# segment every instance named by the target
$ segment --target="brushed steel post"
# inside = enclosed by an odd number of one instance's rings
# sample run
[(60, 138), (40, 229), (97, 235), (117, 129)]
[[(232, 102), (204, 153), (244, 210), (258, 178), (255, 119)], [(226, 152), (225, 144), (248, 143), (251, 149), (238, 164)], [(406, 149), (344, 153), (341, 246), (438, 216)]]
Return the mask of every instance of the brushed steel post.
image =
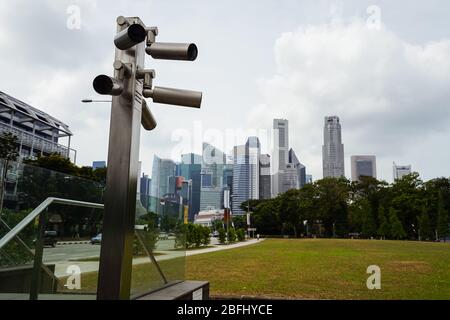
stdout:
[[(112, 103), (108, 157), (108, 169), (105, 196), (105, 204), (99, 272), (97, 299), (102, 300), (130, 299), (132, 262), (137, 188), (139, 154), (140, 132), (143, 99), (142, 95), (143, 85), (142, 80), (136, 80), (137, 68), (144, 68), (145, 48), (146, 44), (143, 42), (127, 50), (116, 49), (115, 60), (129, 65), (132, 73), (123, 79), (123, 93), (119, 96), (113, 96)], [(118, 17), (118, 33), (122, 32), (129, 24), (136, 23), (143, 24), (139, 18), (128, 18)]]

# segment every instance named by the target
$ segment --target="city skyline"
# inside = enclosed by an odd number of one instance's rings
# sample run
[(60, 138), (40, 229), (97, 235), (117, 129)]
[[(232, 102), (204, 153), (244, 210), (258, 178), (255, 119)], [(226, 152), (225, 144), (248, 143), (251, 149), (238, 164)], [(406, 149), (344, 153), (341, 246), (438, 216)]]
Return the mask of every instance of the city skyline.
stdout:
[[(271, 118), (287, 118), (296, 130), (291, 133), (291, 147), (300, 153), (315, 179), (322, 177), (321, 150), (322, 120), (324, 116), (338, 114), (345, 125), (344, 139), (348, 155), (367, 151), (367, 143), (371, 146), (370, 153), (376, 154), (381, 179), (392, 182), (392, 161), (411, 164), (426, 180), (441, 176), (450, 176), (450, 167), (440, 165), (450, 162), (450, 154), (441, 148), (450, 138), (448, 103), (450, 99), (448, 74), (450, 54), (447, 44), (450, 24), (445, 13), (450, 6), (448, 2), (436, 0), (434, 6), (417, 1), (380, 2), (382, 17), (380, 30), (367, 28), (369, 1), (265, 1), (238, 3), (214, 4), (201, 0), (197, 6), (178, 5), (156, 2), (150, 4), (136, 3), (133, 9), (144, 14), (142, 18), (165, 29), (160, 41), (175, 38), (182, 42), (194, 34), (201, 53), (195, 63), (171, 65), (156, 61), (154, 66), (159, 69), (158, 83), (204, 90), (204, 108), (194, 112), (151, 104), (152, 111), (158, 117), (158, 126), (154, 134), (142, 133), (140, 158), (145, 172), (151, 172), (153, 153), (168, 159), (177, 143), (171, 138), (179, 127), (193, 133), (194, 122), (202, 118), (205, 136), (211, 130), (271, 128)], [(4, 34), (10, 34), (12, 41), (0, 37), (4, 55), (0, 65), (10, 77), (1, 90), (66, 122), (74, 133), (72, 147), (78, 151), (77, 164), (90, 165), (93, 159), (106, 159), (107, 141), (110, 107), (106, 104), (81, 105), (80, 99), (93, 97), (91, 83), (95, 74), (111, 72), (111, 39), (115, 31), (113, 22), (118, 15), (131, 13), (125, 1), (118, 1), (113, 7), (106, 1), (79, 1), (83, 21), (79, 31), (66, 28), (68, 1), (33, 3), (18, 0), (13, 8), (4, 3), (0, 4), (2, 18), (0, 24)], [(234, 16), (236, 27), (246, 31), (238, 35), (230, 34), (226, 21), (226, 16)], [(241, 55), (231, 56), (219, 50), (222, 43), (232, 43)], [(23, 28), (20, 16), (26, 15), (34, 28)], [(52, 41), (36, 41), (45, 33), (53, 33)], [(239, 78), (234, 71), (244, 60), (246, 68), (239, 70)], [(181, 34), (173, 19), (186, 26)], [(378, 72), (371, 72), (371, 66), (385, 66)], [(346, 156), (345, 171), (350, 173), (350, 161)], [(248, 49), (250, 45), (258, 51), (257, 57)], [(36, 49), (29, 55), (24, 54), (30, 46)], [(184, 152), (201, 152), (201, 146)], [(245, 144), (245, 139), (241, 138), (234, 145)], [(350, 61), (341, 58), (347, 54), (353, 57)], [(430, 23), (416, 24), (416, 18)], [(252, 13), (258, 7), (258, 20)], [(192, 25), (192, 19), (200, 22)]]

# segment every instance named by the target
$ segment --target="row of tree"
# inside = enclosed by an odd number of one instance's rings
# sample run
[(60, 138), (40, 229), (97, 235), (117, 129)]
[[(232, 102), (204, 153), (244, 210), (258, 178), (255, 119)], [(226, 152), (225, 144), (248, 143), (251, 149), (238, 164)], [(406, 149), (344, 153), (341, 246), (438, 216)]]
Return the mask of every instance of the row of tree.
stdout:
[[(363, 177), (360, 182), (351, 182), (343, 178), (326, 178), (305, 186), (299, 190), (291, 190), (273, 199), (250, 201), (250, 209), (252, 213), (252, 225), (257, 228), (259, 233), (267, 235), (291, 235), (295, 237), (308, 236), (335, 237), (354, 237), (394, 239), (429, 240), (445, 239), (449, 234), (450, 179), (444, 178), (434, 179), (426, 182), (422, 181), (417, 173), (412, 173), (390, 184), (370, 177)], [(248, 203), (242, 203), (244, 208)]]

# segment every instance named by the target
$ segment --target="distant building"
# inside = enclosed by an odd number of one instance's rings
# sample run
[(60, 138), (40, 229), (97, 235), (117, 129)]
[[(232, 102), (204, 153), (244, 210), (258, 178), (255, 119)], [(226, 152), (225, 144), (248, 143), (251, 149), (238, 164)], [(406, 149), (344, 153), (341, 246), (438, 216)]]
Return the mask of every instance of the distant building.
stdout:
[(203, 225), (203, 226), (212, 227), (215, 220), (216, 221), (217, 220), (222, 221), (224, 217), (224, 211), (223, 209), (219, 210), (217, 209), (213, 209), (215, 210), (208, 210), (199, 212), (195, 217), (194, 222), (194, 224)]
[(272, 158), (272, 169), (273, 173), (272, 178), (272, 197), (278, 196), (282, 191), (283, 175), (285, 171), (288, 162), (289, 142), (289, 124), (288, 120), (282, 119), (274, 119), (273, 125), (274, 133), (274, 142)]
[(261, 153), (260, 148), (261, 148), (259, 140), (257, 137), (250, 137), (245, 145), (234, 147), (233, 177), (232, 200), (232, 212), (236, 215), (242, 215), (246, 213), (241, 207), (242, 203), (251, 199), (259, 199), (260, 193), (260, 161)]
[(162, 209), (160, 205), (160, 200), (163, 199), (165, 195), (169, 194), (169, 177), (174, 177), (176, 167), (175, 162), (169, 159), (162, 159), (155, 155), (153, 163), (151, 185), (151, 210), (157, 213), (161, 213)]
[(180, 170), (179, 174), (185, 178), (185, 180), (190, 180), (192, 185), (191, 184), (192, 192), (191, 199), (189, 209), (188, 220), (193, 221), (195, 216), (200, 210), (201, 183), (202, 156), (191, 153), (189, 154), (182, 155), (181, 159)]
[(289, 149), (289, 163), (292, 164), (295, 169), (297, 169), (298, 183), (299, 188), (302, 188), (306, 183), (306, 167), (301, 163), (300, 162), (295, 153), (293, 149)]
[(344, 154), (344, 146), (342, 143), (341, 124), (340, 123), (339, 117), (335, 116), (325, 117), (324, 132), (324, 144), (322, 149), (323, 161), (323, 177), (334, 177), (338, 178), (341, 177), (345, 177)]
[(259, 199), (270, 199), (271, 197), (271, 158), (269, 154), (262, 154), (260, 158), (260, 166), (259, 189)]
[(351, 169), (352, 181), (360, 181), (360, 177), (370, 177), (377, 178), (376, 165), (376, 156), (351, 156)]
[(285, 172), (283, 176), (282, 185), (282, 193), (286, 192), (293, 189), (298, 189), (300, 188), (299, 184), (299, 180), (298, 171), (293, 164), (289, 163), (286, 166)]
[(403, 177), (412, 173), (412, 166), (410, 165), (396, 165), (395, 161), (393, 164), (393, 178), (394, 182), (396, 180), (402, 179)]
[(226, 157), (225, 153), (213, 146), (207, 143), (203, 143), (203, 151), (201, 177), (200, 211), (223, 208), (223, 191), (225, 187), (224, 180), (224, 171), (226, 168)]
[(94, 161), (92, 165), (93, 170), (104, 168), (106, 168), (106, 161)]
[(142, 176), (140, 179), (140, 197), (141, 203), (146, 210), (148, 211), (150, 210), (150, 206), (151, 186), (151, 180), (148, 175), (142, 174)]
[(306, 176), (306, 184), (312, 184), (313, 182), (313, 176), (308, 174)]
[[(56, 153), (76, 163), (76, 151), (71, 148), (71, 138), (73, 134), (70, 130), (68, 125), (44, 112), (0, 91), (0, 138), (6, 133), (10, 133), (17, 137), (19, 154), (21, 158), (34, 158), (41, 154), (45, 156)], [(62, 144), (62, 139), (67, 140), (65, 144)]]

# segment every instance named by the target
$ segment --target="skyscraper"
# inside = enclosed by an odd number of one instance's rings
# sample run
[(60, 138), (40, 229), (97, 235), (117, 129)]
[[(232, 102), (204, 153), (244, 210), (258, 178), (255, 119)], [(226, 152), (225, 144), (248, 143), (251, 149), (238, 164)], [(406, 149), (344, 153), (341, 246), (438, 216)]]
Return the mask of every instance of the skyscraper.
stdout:
[(94, 161), (92, 165), (93, 170), (104, 168), (106, 168), (106, 161)]
[(274, 139), (272, 161), (272, 167), (273, 171), (272, 180), (272, 197), (275, 197), (282, 192), (283, 175), (285, 171), (288, 162), (289, 142), (289, 127), (288, 120), (280, 119), (274, 119), (273, 125), (274, 133)]
[(201, 181), (202, 156), (191, 153), (180, 156), (182, 160), (179, 166), (180, 170), (180, 175), (184, 177), (187, 180), (191, 180), (192, 182), (191, 186), (192, 192), (191, 199), (189, 208), (188, 221), (194, 221), (195, 216), (200, 210)]
[(259, 189), (259, 199), (270, 199), (271, 197), (271, 162), (270, 155), (266, 154), (262, 154), (260, 158), (260, 166)]
[(255, 137), (250, 137), (245, 145), (234, 147), (233, 168), (232, 208), (233, 214), (243, 214), (245, 213), (240, 207), (242, 203), (250, 199), (259, 199), (260, 193), (260, 159), (261, 155), (259, 138)]
[(302, 188), (306, 183), (306, 167), (300, 162), (295, 153), (293, 149), (289, 149), (289, 163), (293, 165), (293, 167), (297, 170), (298, 182), (298, 188)]
[(226, 166), (226, 157), (225, 153), (213, 146), (207, 143), (203, 143), (203, 153), (201, 175), (200, 211), (212, 210), (213, 209), (220, 209), (223, 207), (224, 173)]
[(376, 178), (377, 173), (376, 172), (376, 156), (351, 156), (351, 169), (352, 181), (360, 181), (361, 177), (371, 177)]
[(341, 125), (338, 116), (331, 116), (329, 117), (325, 117), (324, 133), (323, 158), (323, 177), (345, 177), (344, 158), (344, 145), (342, 144)]
[(175, 162), (169, 159), (162, 159), (155, 155), (154, 158), (152, 170), (151, 196), (151, 210), (158, 213), (160, 209), (159, 202), (169, 191), (169, 177), (174, 176), (176, 167)]
[(140, 200), (143, 207), (148, 211), (150, 210), (150, 206), (151, 186), (151, 179), (147, 176), (149, 175), (142, 174), (142, 176), (140, 179)]
[(293, 189), (299, 189), (299, 179), (297, 167), (296, 169), (293, 164), (289, 163), (286, 166), (286, 167), (285, 171), (282, 177), (282, 183), (281, 188), (282, 188), (281, 192), (283, 193)]
[(401, 179), (405, 176), (411, 174), (412, 170), (412, 169), (411, 165), (396, 165), (395, 161), (393, 164), (393, 179), (394, 181), (400, 179)]

